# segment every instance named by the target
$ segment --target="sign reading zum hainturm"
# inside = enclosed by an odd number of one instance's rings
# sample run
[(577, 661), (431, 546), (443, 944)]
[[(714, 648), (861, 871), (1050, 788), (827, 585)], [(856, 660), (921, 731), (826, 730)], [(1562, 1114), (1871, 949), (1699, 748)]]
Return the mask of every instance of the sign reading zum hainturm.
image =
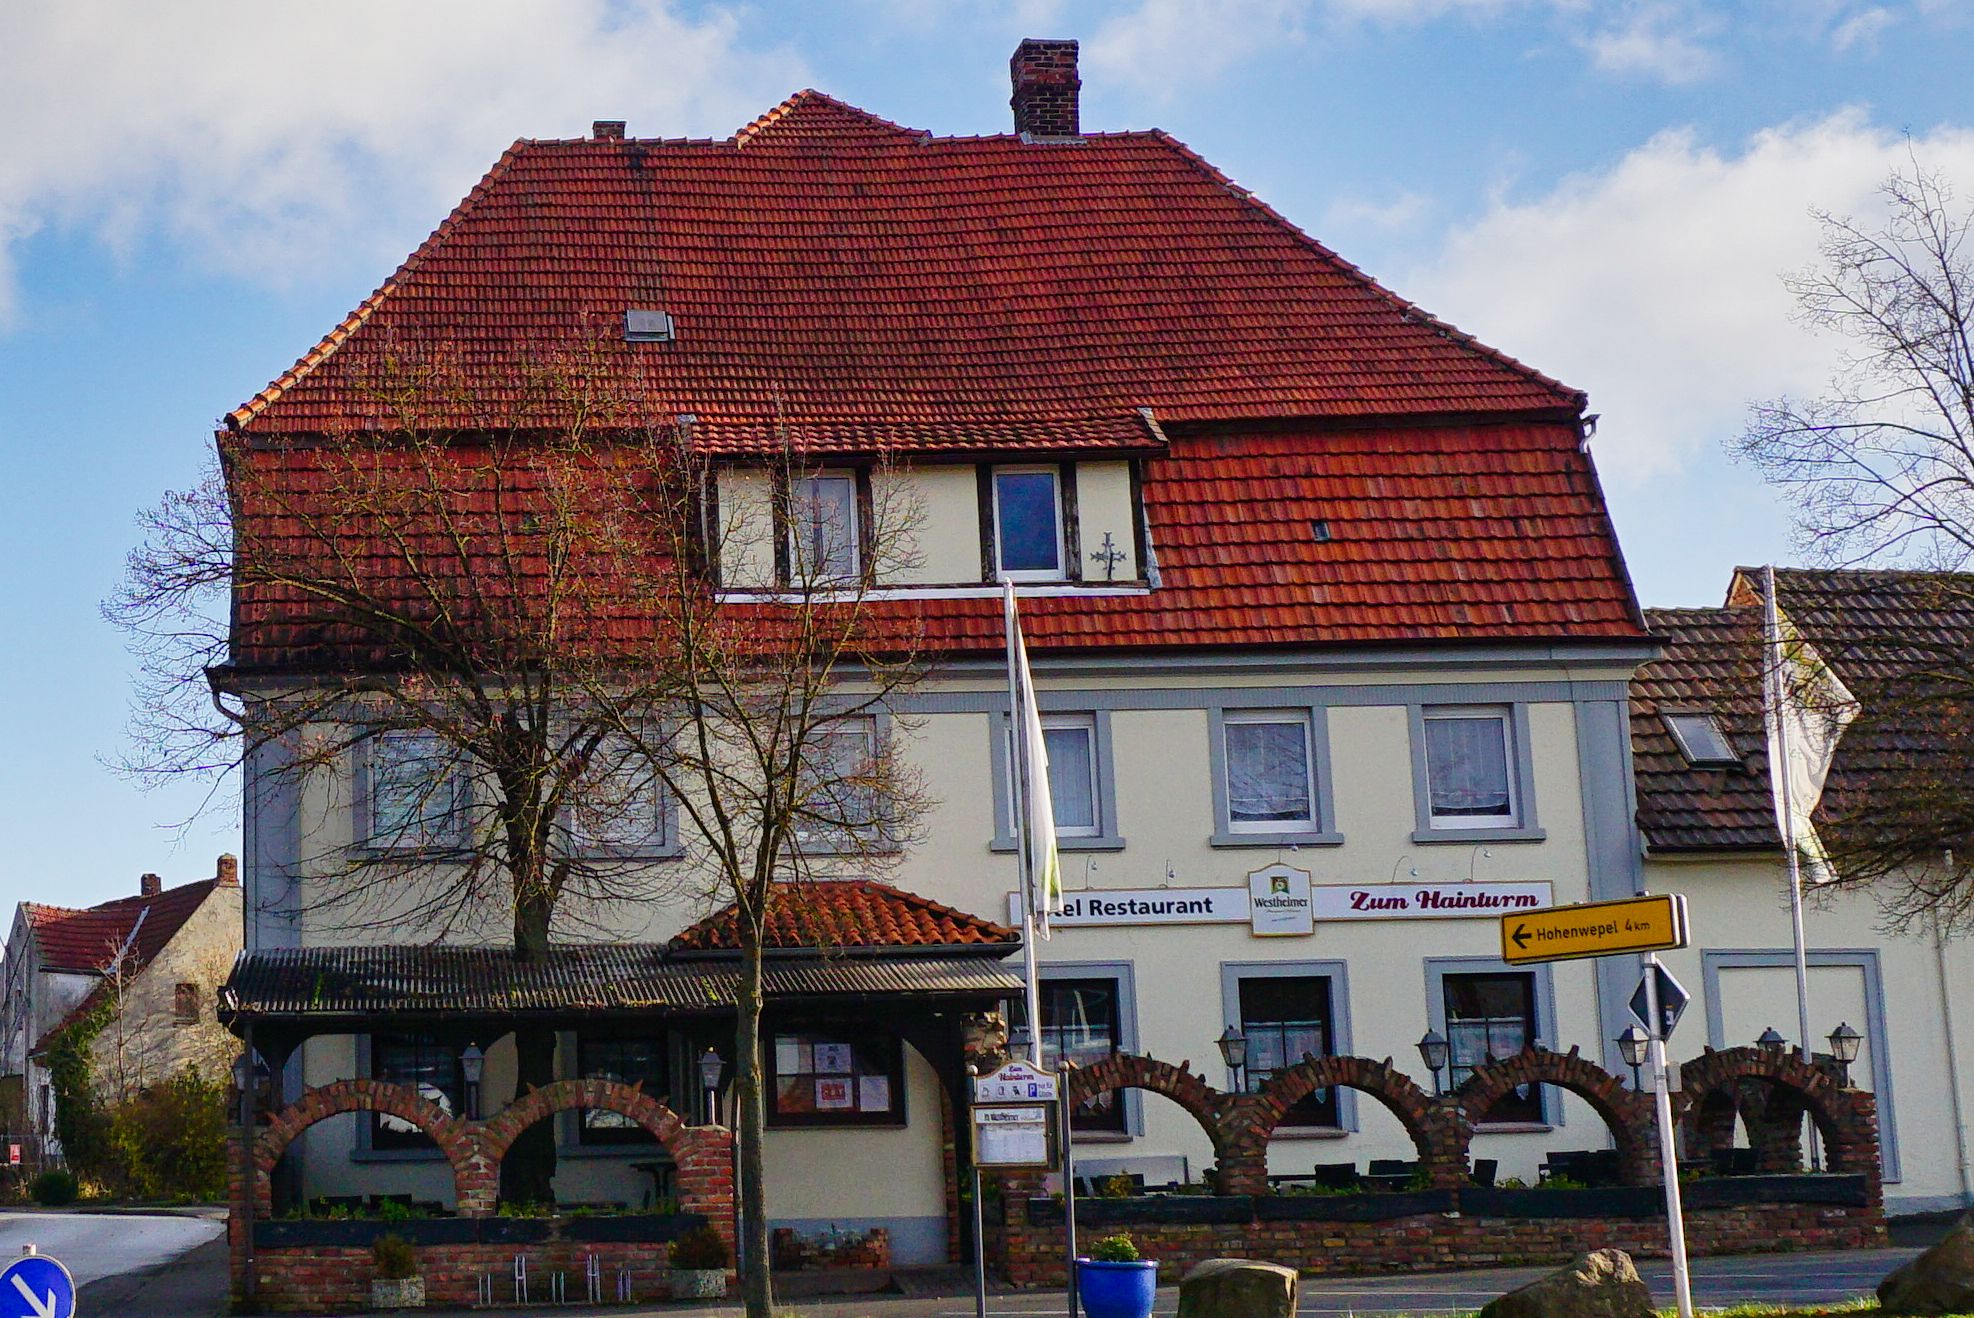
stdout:
[(1668, 894), (1594, 903), (1587, 903), (1501, 917), (1502, 958), (1513, 965), (1665, 950), (1687, 946), (1688, 934), (1685, 900), (1682, 895)]
[[(1307, 872), (1272, 866), (1250, 876), (1249, 886), (1134, 889), (1088, 889), (1065, 892), (1061, 910), (1050, 918), (1053, 925), (1068, 928), (1246, 922), (1257, 936), (1308, 935), (1326, 921), (1494, 918), (1507, 913), (1537, 911), (1553, 904), (1553, 886), (1547, 881), (1433, 883), (1311, 884)], [(1020, 896), (1010, 892), (1007, 899), (1010, 924), (1020, 924)]]

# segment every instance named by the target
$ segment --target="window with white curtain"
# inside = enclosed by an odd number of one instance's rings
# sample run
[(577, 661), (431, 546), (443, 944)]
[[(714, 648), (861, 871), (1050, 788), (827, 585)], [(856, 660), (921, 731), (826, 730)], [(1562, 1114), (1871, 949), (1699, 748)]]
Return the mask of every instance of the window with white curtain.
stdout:
[(849, 846), (855, 839), (850, 835), (879, 823), (879, 805), (876, 778), (878, 749), (876, 719), (871, 716), (848, 716), (816, 730), (804, 767), (803, 817), (796, 822), (795, 833), (800, 844), (815, 849)]
[(569, 833), (576, 848), (581, 852), (629, 855), (662, 851), (668, 847), (674, 830), (669, 798), (652, 765), (629, 740), (609, 739), (599, 746), (568, 810)]
[(1442, 708), (1423, 711), (1427, 787), (1431, 827), (1450, 829), (1512, 826), (1519, 820), (1513, 770), (1514, 756), (1512, 720), (1507, 710), (1460, 708)]
[(367, 742), (369, 811), (367, 845), (378, 848), (429, 848), (454, 844), (459, 840), (463, 791), (455, 752), (434, 734), (409, 730), (381, 732)]
[(1226, 782), (1229, 825), (1235, 832), (1275, 832), (1294, 827), (1315, 828), (1315, 791), (1309, 717), (1304, 713), (1277, 711), (1228, 711), (1224, 717)]
[(789, 516), (790, 574), (795, 582), (822, 580), (853, 580), (861, 573), (861, 535), (856, 477), (850, 473), (822, 473), (794, 479), (791, 483)]
[[(1048, 783), (1054, 823), (1058, 837), (1096, 837), (1103, 831), (1099, 804), (1098, 753), (1095, 717), (1090, 714), (1043, 714), (1042, 719)], [(1010, 781), (1017, 762), (1011, 733), (1004, 739)], [(1005, 792), (1007, 832), (1014, 833), (1014, 792)]]

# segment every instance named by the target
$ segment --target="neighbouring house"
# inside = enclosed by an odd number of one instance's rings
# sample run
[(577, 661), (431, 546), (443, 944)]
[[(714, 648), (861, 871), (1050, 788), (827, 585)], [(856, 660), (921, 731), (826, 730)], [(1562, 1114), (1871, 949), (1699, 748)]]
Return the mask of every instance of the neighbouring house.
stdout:
[[(832, 544), (943, 657), (931, 681), (852, 731), (910, 758), (938, 802), (888, 880), (819, 881), (772, 935), (766, 1034), (769, 1207), (788, 1239), (880, 1230), (899, 1265), (965, 1257), (966, 1071), (1000, 1008), (1082, 1070), (1073, 1118), (1080, 1176), (1266, 1191), (1353, 1170), (1440, 1195), (1335, 1227), (1348, 1249), (1298, 1224), (1279, 1244), (1307, 1267), (1443, 1265), (1499, 1229), (1498, 1257), (1544, 1257), (1585, 1238), (1458, 1203), (1472, 1169), (1535, 1181), (1558, 1154), (1621, 1152), (1627, 1179), (1650, 1181), (1649, 1105), (1630, 1089), (1619, 1046), (1636, 957), (1514, 968), (1500, 959), (1502, 912), (1637, 894), (1647, 880), (1633, 776), (1633, 681), (1662, 648), (1633, 594), (1592, 464), (1586, 396), (1450, 326), (1367, 277), (1162, 131), (1084, 132), (1074, 42), (1024, 42), (1013, 59), (1013, 132), (940, 138), (805, 90), (721, 141), (640, 139), (603, 120), (586, 139), (518, 141), (395, 274), (293, 368), (224, 420), (227, 461), (279, 474), (288, 453), (389, 425), (369, 387), (381, 362), (429, 350), (492, 391), (514, 362), (589, 325), (620, 326), (602, 361), (719, 463), (708, 506), (758, 512), (707, 551), (706, 588), (737, 609), (783, 592), (790, 535)], [(298, 776), (290, 747), (267, 745), (245, 766), (247, 945), (221, 1011), (274, 1073), (235, 1214), (391, 1194), (477, 1218), (494, 1211), (498, 1162), (522, 1128), (551, 1121), (561, 1202), (726, 1211), (725, 1134), (698, 1065), (732, 1050), (733, 916), (685, 893), (567, 920), (550, 955), (521, 963), (463, 919), (350, 924), (335, 903), (348, 854), (399, 845), (406, 875), (439, 871), (473, 777), (382, 734)], [(1040, 958), (1041, 1021), (1022, 1022), (1001, 594), (1015, 579), (1040, 701), (1067, 901)], [(1703, 1247), (1873, 1238), (1879, 1201), (1869, 1096), (1790, 1072), (1839, 1124), (1843, 1185), (1806, 1207), (1785, 1188), (1695, 1228)], [(220, 686), (251, 702), (350, 672), (332, 617), (264, 595), (240, 608)], [(355, 1294), (295, 1246), (301, 1227), (235, 1219), (235, 1267), (271, 1303), (334, 1308)], [(858, 518), (891, 483), (922, 511), (911, 553), (871, 563)], [(1035, 1281), (1051, 1264), (1021, 1239), (1050, 1207), (1009, 1193), (994, 1231), (1010, 1274)], [(677, 802), (652, 799), (631, 853), (657, 870), (687, 864)], [(522, 1090), (512, 1034), (523, 1021), (557, 1031), (559, 1083)], [(774, 456), (799, 451), (807, 524), (777, 523)], [(1429, 1031), (1449, 1041), (1445, 1066), (1429, 1074), (1413, 1050)], [(608, 1268), (646, 1266), (627, 1233), (603, 1252)], [(1594, 1237), (1652, 1249), (1650, 1221)], [(533, 1266), (584, 1266), (563, 1236)], [(1228, 1066), (1217, 1043), (1230, 1030), (1247, 1042), (1245, 1066)], [(1740, 924), (1698, 929), (1700, 942), (1742, 946)], [(474, 1294), (463, 1263), (439, 1287), (456, 1303)], [(512, 1249), (469, 1265), (507, 1275)]]
[(216, 1021), (217, 991), (242, 947), (242, 895), (236, 856), (222, 855), (213, 878), (166, 888), (157, 874), (141, 875), (138, 893), (81, 909), (26, 901), (18, 905), (6, 947), (4, 990), (0, 990), (0, 1068), (18, 1084), (24, 1105), (16, 1130), (27, 1160), (59, 1160), (54, 1094), (43, 1057), (61, 1033), (100, 1011), (104, 1020), (90, 1051), (99, 1094), (108, 1102), (119, 1101), (188, 1066), (197, 1065), (209, 1075), (225, 1075), (237, 1050)]
[[(1633, 686), (1632, 731), (1647, 888), (1686, 894), (1694, 932), (1693, 946), (1663, 956), (1695, 999), (1672, 1045), (1676, 1056), (1749, 1044), (1772, 1027), (1793, 1050), (1801, 1045), (1787, 868), (1769, 766), (1763, 685), (1771, 654), (1765, 646), (1761, 571), (1738, 569), (1721, 608), (1647, 609), (1647, 619), (1665, 654), (1642, 668)], [(1974, 1201), (1966, 1112), (1974, 1090), (1960, 1060), (1970, 1056), (1970, 963), (1967, 945), (1923, 918), (1901, 935), (1885, 931), (1894, 886), (1820, 886), (1814, 864), (1805, 867), (1805, 939), (1812, 1052), (1828, 1057), (1831, 1034), (1844, 1025), (1857, 1033), (1853, 1080), (1877, 1096), (1888, 1211), (1959, 1209)], [(1885, 785), (1917, 758), (1952, 753), (1936, 734), (1949, 709), (1901, 696), (1901, 682), (1920, 669), (1974, 650), (1974, 577), (1914, 572), (1775, 569), (1777, 613), (1807, 668), (1825, 664), (1859, 708), (1834, 742), (1820, 799), (1803, 803), (1810, 832), (1842, 827), (1845, 811), (1873, 807)], [(1738, 1115), (1742, 1145), (1762, 1117), (1758, 1097)], [(1830, 703), (1784, 685), (1795, 705)], [(1827, 710), (1811, 708), (1802, 726), (1813, 730)], [(1734, 1135), (1725, 1108), (1716, 1138)]]

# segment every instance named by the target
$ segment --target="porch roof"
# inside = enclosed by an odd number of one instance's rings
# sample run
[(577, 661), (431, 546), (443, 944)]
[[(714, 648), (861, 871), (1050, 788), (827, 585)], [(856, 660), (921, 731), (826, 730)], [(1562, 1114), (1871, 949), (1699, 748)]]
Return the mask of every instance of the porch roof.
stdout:
[[(572, 1015), (622, 1011), (698, 1013), (730, 1011), (736, 999), (740, 968), (733, 957), (678, 957), (661, 944), (560, 945), (539, 958), (522, 961), (510, 949), (460, 946), (362, 946), (264, 950), (241, 953), (220, 993), (220, 1019), (229, 1025), (260, 1019), (324, 1026), (341, 1017)], [(1023, 980), (999, 961), (1006, 948), (960, 953), (921, 950), (913, 954), (769, 955), (765, 970), (766, 994), (772, 1000), (868, 997), (987, 997), (1019, 994)]]

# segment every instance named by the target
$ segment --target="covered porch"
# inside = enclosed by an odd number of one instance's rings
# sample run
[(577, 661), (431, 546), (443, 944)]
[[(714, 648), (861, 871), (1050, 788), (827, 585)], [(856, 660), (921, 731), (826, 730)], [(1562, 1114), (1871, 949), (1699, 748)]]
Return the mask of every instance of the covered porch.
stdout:
[[(578, 1300), (600, 1270), (603, 1298), (654, 1299), (667, 1293), (666, 1241), (701, 1224), (734, 1241), (732, 1050), (739, 967), (723, 912), (665, 944), (563, 945), (527, 961), (496, 947), (328, 947), (244, 953), (222, 993), (221, 1017), (261, 1063), (236, 1132), (232, 1236), (237, 1290), (272, 1308), (321, 1309), (351, 1303), (368, 1275), (368, 1242), (388, 1230), (435, 1246), (424, 1272), (434, 1302), (475, 1303), (489, 1281), (505, 1302), (520, 1255), (543, 1277), (559, 1271)], [(792, 1261), (922, 1265), (965, 1257), (957, 1192), (966, 1151), (955, 1142), (953, 1113), (964, 1109), (967, 1054), (979, 1017), (1020, 992), (1020, 979), (1002, 960), (1020, 945), (1013, 932), (878, 884), (844, 885), (777, 927), (767, 962), (762, 1061), (769, 1113), (769, 1203)], [(501, 1166), (525, 1130), (549, 1122), (556, 1153), (553, 1209), (506, 1202)], [(515, 1031), (545, 1030), (555, 1038), (556, 1080), (541, 1086), (517, 1083)], [(324, 1250), (349, 1252), (342, 1269), (319, 1270)]]

